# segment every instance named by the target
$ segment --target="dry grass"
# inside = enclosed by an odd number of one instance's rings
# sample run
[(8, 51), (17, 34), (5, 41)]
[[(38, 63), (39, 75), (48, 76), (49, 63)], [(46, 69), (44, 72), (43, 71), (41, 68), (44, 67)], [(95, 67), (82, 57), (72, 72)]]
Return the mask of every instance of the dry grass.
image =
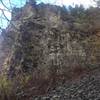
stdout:
[(12, 79), (8, 79), (5, 75), (1, 75), (0, 78), (0, 100), (29, 100), (29, 98), (35, 95), (42, 95), (46, 94), (51, 90), (58, 85), (59, 82), (62, 83), (67, 81), (71, 79), (73, 80), (73, 79), (77, 78), (83, 74), (87, 72), (87, 69), (82, 68), (78, 66), (79, 67), (75, 67), (69, 72), (66, 70), (65, 72), (67, 73), (58, 74), (56, 73), (56, 69), (55, 71), (51, 71), (48, 75), (46, 75), (42, 72), (38, 70), (36, 70), (33, 74), (29, 75), (30, 74), (25, 75), (27, 74), (22, 74), (18, 75)]

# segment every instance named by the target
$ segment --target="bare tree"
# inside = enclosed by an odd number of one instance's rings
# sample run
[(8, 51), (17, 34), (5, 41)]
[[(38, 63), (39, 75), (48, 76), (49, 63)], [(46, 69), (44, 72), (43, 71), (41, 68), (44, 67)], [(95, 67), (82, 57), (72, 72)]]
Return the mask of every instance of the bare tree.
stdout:
[(100, 0), (93, 0), (95, 3), (96, 1), (97, 7), (100, 7)]

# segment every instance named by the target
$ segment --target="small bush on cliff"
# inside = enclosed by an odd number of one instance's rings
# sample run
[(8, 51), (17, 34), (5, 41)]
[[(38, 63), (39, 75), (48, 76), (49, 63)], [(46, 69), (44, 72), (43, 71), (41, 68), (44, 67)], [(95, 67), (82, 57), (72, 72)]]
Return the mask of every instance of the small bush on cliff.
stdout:
[(10, 79), (9, 81), (7, 78), (8, 77), (4, 75), (0, 75), (0, 100), (13, 100), (8, 98), (14, 97), (15, 93), (14, 95), (13, 84)]
[(24, 87), (27, 85), (28, 79), (31, 77), (27, 75), (28, 76), (22, 76), (20, 75), (19, 77), (19, 75), (13, 79), (7, 79), (9, 78), (5, 75), (0, 75), (0, 100), (23, 100), (21, 99), (20, 99), (23, 94), (20, 93), (22, 92)]

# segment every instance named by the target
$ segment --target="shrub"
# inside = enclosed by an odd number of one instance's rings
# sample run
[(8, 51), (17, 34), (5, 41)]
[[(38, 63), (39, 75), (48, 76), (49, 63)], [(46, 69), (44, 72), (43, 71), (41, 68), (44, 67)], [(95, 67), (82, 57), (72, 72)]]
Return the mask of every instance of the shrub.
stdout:
[(14, 97), (15, 93), (14, 95), (13, 82), (12, 84), (11, 80), (8, 80), (6, 75), (0, 75), (0, 100), (13, 100), (9, 98), (13, 97), (14, 99)]

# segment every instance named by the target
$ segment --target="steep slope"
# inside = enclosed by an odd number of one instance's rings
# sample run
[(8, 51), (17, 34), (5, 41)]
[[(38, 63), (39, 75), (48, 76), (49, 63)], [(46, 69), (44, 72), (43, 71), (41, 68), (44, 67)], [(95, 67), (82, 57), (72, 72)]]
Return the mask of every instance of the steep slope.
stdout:
[[(99, 65), (99, 46), (100, 48), (99, 41), (99, 35), (97, 38), (96, 34), (92, 35), (93, 25), (89, 26), (87, 22), (87, 24), (83, 23), (77, 21), (77, 19), (73, 18), (73, 22), (69, 22), (72, 20), (70, 17), (75, 17), (65, 13), (64, 17), (68, 17), (71, 19), (67, 20), (63, 20), (62, 18), (61, 11), (62, 8), (55, 6), (47, 5), (43, 5), (33, 6), (29, 4), (27, 4), (21, 9), (23, 10), (17, 9), (15, 9), (12, 14), (12, 19), (11, 23), (8, 27), (6, 35), (7, 34), (11, 39), (7, 40), (12, 47), (11, 50), (12, 51), (9, 64), (7, 65), (12, 71), (12, 68), (16, 70), (17, 71), (22, 70), (28, 72), (29, 70), (31, 71), (37, 69), (37, 68), (42, 70), (47, 73), (47, 70), (54, 68), (59, 74), (64, 72), (65, 71), (74, 67), (81, 67), (85, 68), (90, 65), (97, 66)], [(87, 20), (85, 19), (81, 19), (78, 21), (83, 20)], [(16, 14), (14, 12), (15, 10)], [(87, 29), (84, 28), (87, 27)]]
[[(32, 86), (36, 87), (36, 90), (33, 89), (34, 93), (31, 95), (36, 95), (45, 93), (47, 92), (59, 84), (66, 83), (66, 81), (71, 80), (75, 80), (79, 79), (84, 75), (88, 73), (90, 76), (91, 71), (98, 68), (99, 70), (100, 62), (100, 39), (99, 32), (100, 28), (98, 23), (97, 27), (96, 25), (97, 21), (99, 23), (100, 19), (99, 14), (95, 17), (97, 18), (91, 18), (91, 10), (88, 10), (84, 11), (83, 16), (75, 15), (73, 13), (65, 11), (64, 9), (58, 6), (39, 4), (41, 5), (34, 5), (34, 6), (28, 3), (22, 8), (15, 8), (12, 13), (12, 19), (7, 29), (2, 32), (3, 37), (2, 48), (5, 50), (4, 53), (7, 53), (3, 59), (5, 61), (2, 61), (3, 65), (3, 72), (6, 72), (8, 78), (12, 79), (19, 75), (33, 75), (32, 81), (28, 81), (33, 84)], [(66, 99), (56, 99), (59, 100), (68, 100)], [(79, 100), (77, 99), (67, 99), (70, 100)], [(98, 13), (100, 12), (99, 10), (98, 10), (97, 9)], [(76, 84), (75, 87), (77, 87)], [(89, 79), (88, 77), (87, 80)]]

